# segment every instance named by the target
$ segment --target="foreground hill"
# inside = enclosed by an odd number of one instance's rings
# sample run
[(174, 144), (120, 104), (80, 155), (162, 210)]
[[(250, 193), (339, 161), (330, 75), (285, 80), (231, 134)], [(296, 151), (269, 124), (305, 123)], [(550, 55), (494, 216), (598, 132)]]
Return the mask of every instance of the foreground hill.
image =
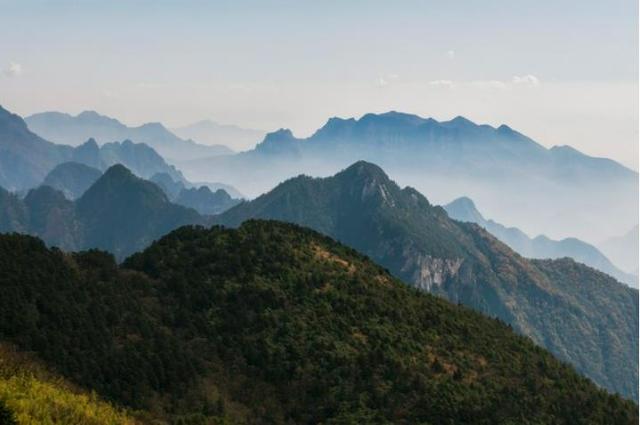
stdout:
[(42, 242), (29, 236), (0, 235), (0, 286), (1, 338), (35, 353), (69, 379), (124, 405), (146, 410), (151, 417), (183, 423), (209, 423), (214, 420), (255, 424), (316, 423), (339, 424), (354, 423), (593, 424), (629, 424), (637, 421), (637, 405), (602, 391), (526, 338), (517, 335), (502, 323), (408, 287), (354, 251), (312, 231), (283, 223), (251, 221), (236, 229), (186, 227), (173, 232), (118, 267), (110, 255), (95, 251), (71, 255), (46, 248)]
[(633, 287), (638, 287), (638, 276), (623, 272), (618, 268), (603, 254), (594, 246), (575, 238), (567, 238), (559, 241), (553, 240), (543, 235), (538, 236), (532, 239), (519, 229), (514, 227), (507, 227), (492, 220), (486, 219), (477, 209), (473, 201), (466, 197), (461, 197), (443, 206), (449, 216), (456, 220), (475, 223), (486, 229), (494, 236), (524, 257), (533, 258), (547, 258), (554, 259), (568, 257), (601, 271)]
[[(223, 181), (233, 185), (252, 198), (272, 189), (282, 181), (296, 175), (329, 176), (361, 159), (380, 165), (400, 182), (429, 195), (431, 201), (441, 204), (455, 196), (467, 195), (485, 207), (485, 213), (498, 221), (516, 224), (529, 234), (545, 234), (557, 239), (572, 236), (585, 240), (599, 240), (626, 231), (638, 222), (638, 174), (609, 159), (591, 157), (567, 146), (547, 148), (505, 125), (497, 127), (477, 124), (461, 116), (444, 122), (394, 111), (380, 114), (367, 114), (358, 119), (331, 118), (310, 137), (301, 139), (284, 129), (268, 134), (254, 150), (224, 157), (206, 158), (180, 163), (180, 168), (190, 180)], [(545, 205), (534, 212), (530, 205)]]
[(609, 390), (637, 400), (638, 376), (637, 362), (638, 344), (638, 292), (591, 268), (566, 260), (548, 262), (527, 260), (516, 253), (475, 224), (457, 222), (449, 218), (444, 209), (431, 205), (425, 197), (412, 188), (401, 189), (377, 166), (364, 162), (359, 162), (332, 177), (319, 179), (302, 176), (288, 180), (270, 192), (250, 202), (242, 203), (217, 217), (215, 222), (229, 226), (236, 226), (250, 218), (272, 219), (296, 223), (324, 233), (367, 255), (410, 285), (445, 297), (455, 303), (462, 303), (488, 315), (500, 318), (563, 360), (571, 363), (582, 373)]
[(8, 346), (0, 345), (0, 425), (46, 424), (118, 425), (134, 425), (142, 423), (101, 400), (96, 395), (80, 390), (59, 377), (52, 374), (32, 358)]

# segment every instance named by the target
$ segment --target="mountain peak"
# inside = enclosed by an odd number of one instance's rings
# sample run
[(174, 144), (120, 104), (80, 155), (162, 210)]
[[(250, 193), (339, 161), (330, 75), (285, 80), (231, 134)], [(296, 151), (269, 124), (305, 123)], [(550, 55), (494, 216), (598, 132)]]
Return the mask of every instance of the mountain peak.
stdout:
[(258, 150), (267, 153), (278, 153), (293, 152), (296, 150), (299, 140), (293, 134), (290, 129), (282, 128), (273, 132), (269, 133), (264, 137), (263, 141), (256, 146), (256, 150)]
[(444, 206), (445, 209), (450, 218), (461, 221), (479, 223), (484, 223), (485, 219), (477, 209), (475, 203), (468, 197), (464, 196), (456, 199)]
[(388, 177), (382, 168), (375, 164), (362, 160), (361, 160), (354, 163), (342, 171), (337, 175), (344, 174), (352, 174), (354, 173), (361, 176), (382, 177), (386, 180), (388, 180)]
[(136, 178), (136, 177), (128, 168), (121, 164), (117, 163), (108, 168), (103, 174), (103, 178), (110, 179), (115, 177), (119, 177)]
[(466, 126), (474, 126), (478, 125), (476, 124), (472, 121), (460, 115), (452, 119), (453, 120), (442, 122), (441, 124), (445, 125), (450, 124), (448, 125), (453, 125), (457, 127)]

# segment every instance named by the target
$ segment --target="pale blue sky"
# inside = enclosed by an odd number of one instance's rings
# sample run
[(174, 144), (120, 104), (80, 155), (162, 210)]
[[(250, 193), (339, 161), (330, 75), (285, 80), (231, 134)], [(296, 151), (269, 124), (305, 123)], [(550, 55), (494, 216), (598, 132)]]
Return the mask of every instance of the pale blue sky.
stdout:
[(70, 1), (0, 0), (0, 104), (22, 114), (54, 109), (74, 113), (91, 108), (133, 124), (153, 120), (176, 126), (205, 118), (268, 130), (288, 126), (300, 135), (306, 135), (332, 115), (348, 116), (394, 109), (445, 119), (461, 114), (478, 121), (493, 124), (508, 123), (546, 145), (571, 144), (591, 154), (611, 156), (637, 169), (637, 1), (304, 1)]

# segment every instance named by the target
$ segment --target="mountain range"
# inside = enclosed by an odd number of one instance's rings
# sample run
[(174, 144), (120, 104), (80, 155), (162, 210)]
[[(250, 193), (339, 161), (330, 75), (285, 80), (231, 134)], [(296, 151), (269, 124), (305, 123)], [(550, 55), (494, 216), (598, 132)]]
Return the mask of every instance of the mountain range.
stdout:
[[(236, 229), (184, 227), (169, 234), (118, 266), (111, 255), (95, 250), (79, 253), (62, 253), (27, 235), (0, 235), (0, 313), (0, 341), (15, 346), (18, 354), (30, 353), (75, 385), (95, 395), (76, 408), (80, 413), (94, 407), (92, 423), (193, 424), (229, 423), (248, 424), (472, 423), (480, 425), (502, 423), (537, 424), (630, 424), (638, 421), (637, 405), (605, 392), (502, 323), (404, 285), (361, 254), (311, 230), (284, 223), (251, 221)], [(7, 417), (32, 405), (41, 413), (57, 399), (61, 416), (82, 401), (50, 390), (48, 398), (29, 395), (18, 402), (15, 390), (0, 399), (0, 413)], [(129, 409), (131, 416), (105, 410), (98, 396)], [(115, 415), (108, 422), (103, 415)]]
[[(429, 193), (434, 202), (443, 203), (458, 196), (467, 195), (484, 206), (488, 215), (499, 221), (514, 223), (529, 234), (546, 234), (553, 238), (577, 237), (587, 241), (598, 241), (615, 234), (619, 234), (637, 224), (638, 173), (608, 159), (591, 157), (567, 146), (558, 146), (548, 149), (504, 124), (498, 127), (476, 124), (461, 116), (446, 122), (398, 112), (367, 114), (359, 119), (332, 118), (311, 136), (304, 139), (297, 138), (286, 128), (268, 134), (254, 150), (220, 157), (177, 162), (189, 180), (208, 180), (229, 182), (251, 198), (265, 192), (294, 175), (329, 176), (359, 159), (379, 164), (403, 184), (410, 185), (423, 193)], [(611, 216), (613, 210), (617, 216), (614, 221)], [(531, 208), (538, 205), (544, 208)]]
[(491, 234), (524, 257), (544, 259), (548, 258), (552, 259), (568, 257), (601, 271), (615, 278), (619, 281), (636, 288), (638, 287), (638, 276), (624, 272), (612, 264), (610, 260), (594, 246), (575, 238), (568, 238), (558, 241), (550, 239), (544, 235), (540, 235), (532, 239), (520, 230), (514, 227), (507, 227), (492, 220), (487, 220), (477, 209), (472, 200), (467, 197), (461, 197), (443, 206), (450, 217), (456, 220), (475, 223), (486, 229)]
[(237, 226), (247, 220), (255, 218), (285, 221), (309, 227), (334, 238), (368, 256), (411, 286), (442, 296), (454, 303), (462, 303), (490, 316), (502, 319), (517, 331), (529, 337), (607, 389), (637, 400), (638, 375), (636, 358), (638, 351), (638, 292), (620, 283), (603, 273), (569, 259), (549, 260), (529, 260), (522, 257), (477, 225), (451, 220), (443, 208), (433, 205), (416, 190), (408, 187), (402, 189), (375, 165), (360, 161), (330, 178), (297, 177), (285, 181), (270, 192), (251, 201), (242, 203), (214, 218), (215, 222), (228, 226)]
[(99, 147), (93, 138), (76, 147), (51, 143), (29, 130), (22, 118), (0, 107), (0, 186), (11, 191), (18, 191), (37, 187), (57, 165), (67, 162), (74, 162), (86, 165), (102, 171), (115, 164), (123, 164), (141, 177), (148, 178), (157, 173), (166, 172), (175, 180), (184, 180), (182, 174), (173, 167), (167, 164), (162, 157), (147, 145), (128, 141), (107, 143)]
[(48, 140), (60, 144), (76, 146), (91, 138), (95, 139), (100, 145), (123, 140), (131, 140), (137, 143), (143, 143), (151, 147), (168, 160), (185, 160), (234, 153), (231, 149), (223, 145), (205, 145), (199, 144), (189, 139), (182, 139), (174, 134), (159, 123), (147, 123), (137, 127), (129, 127), (117, 120), (97, 113), (93, 111), (85, 111), (75, 116), (58, 112), (48, 112), (38, 113), (25, 118), (26, 123), (31, 130)]
[(62, 192), (46, 185), (30, 190), (24, 200), (0, 188), (0, 217), (4, 217), (0, 226), (0, 231), (28, 233), (39, 236), (48, 244), (68, 251), (97, 248), (107, 250), (120, 259), (147, 246), (155, 239), (182, 225), (204, 223), (205, 219), (193, 209), (172, 203), (161, 189), (155, 184), (135, 176), (125, 167), (119, 164), (111, 167), (86, 189), (76, 201), (67, 200)]
[(252, 148), (263, 139), (266, 133), (265, 131), (243, 128), (238, 126), (221, 124), (210, 120), (202, 120), (189, 125), (177, 128), (172, 128), (171, 131), (182, 138), (196, 140), (201, 143), (208, 145), (225, 145), (237, 151), (247, 150)]

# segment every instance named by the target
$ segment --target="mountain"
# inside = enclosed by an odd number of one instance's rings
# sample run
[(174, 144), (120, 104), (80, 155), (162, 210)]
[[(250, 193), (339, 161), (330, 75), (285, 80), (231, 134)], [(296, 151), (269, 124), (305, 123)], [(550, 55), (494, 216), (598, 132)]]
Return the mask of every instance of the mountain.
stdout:
[(67, 146), (55, 145), (43, 139), (29, 130), (23, 120), (17, 115), (11, 113), (0, 106), (0, 186), (10, 190), (16, 190), (33, 187), (41, 183), (48, 172), (58, 164), (67, 161), (71, 158), (73, 149)]
[(228, 146), (235, 150), (245, 150), (253, 148), (258, 142), (264, 138), (265, 131), (243, 128), (233, 125), (220, 124), (210, 120), (202, 120), (186, 126), (171, 129), (172, 132), (184, 139), (191, 139), (207, 145), (223, 145)]
[(639, 243), (639, 229), (638, 225), (636, 225), (623, 235), (615, 237), (609, 238), (599, 244), (602, 251), (629, 272), (638, 275), (638, 261), (639, 255), (638, 251)]
[(205, 187), (210, 191), (215, 193), (221, 190), (227, 193), (232, 198), (236, 200), (242, 199), (243, 195), (232, 186), (226, 184), (220, 183), (201, 182), (193, 183), (189, 182), (184, 179), (175, 180), (167, 173), (158, 173), (150, 177), (149, 180), (157, 184), (163, 190), (170, 200), (175, 201), (178, 196), (183, 189), (187, 190)]
[(637, 405), (607, 393), (500, 322), (405, 286), (362, 255), (310, 230), (283, 223), (251, 221), (236, 229), (186, 227), (176, 230), (118, 266), (110, 255), (96, 250), (71, 255), (50, 249), (32, 236), (0, 235), (0, 290), (5, 295), (0, 298), (0, 340), (14, 344), (19, 350), (31, 352), (72, 382), (139, 413), (148, 423), (329, 424), (384, 423), (413, 424), (423, 423), (628, 424), (638, 421)]
[(154, 240), (182, 225), (206, 223), (206, 219), (199, 215), (195, 210), (171, 203), (163, 191), (155, 184), (137, 177), (121, 164), (111, 167), (90, 186), (76, 202), (66, 199), (62, 192), (48, 186), (43, 186), (30, 190), (23, 200), (12, 194), (0, 189), (0, 231), (26, 233), (37, 235), (49, 245), (58, 247), (67, 251), (98, 248), (110, 251), (120, 260), (147, 246)]
[(76, 214), (83, 227), (83, 247), (99, 248), (110, 251), (118, 258), (122, 258), (149, 245), (155, 239), (182, 225), (199, 223), (203, 220), (195, 210), (172, 204), (162, 190), (155, 184), (136, 177), (123, 165), (113, 165), (76, 202)]
[(360, 161), (330, 178), (296, 177), (281, 184), (272, 191), (249, 202), (244, 202), (216, 217), (216, 222), (228, 226), (236, 226), (251, 218), (272, 219), (304, 225), (330, 236), (368, 256), (411, 286), (442, 296), (455, 303), (462, 303), (488, 315), (502, 319), (519, 332), (530, 337), (603, 387), (637, 400), (638, 379), (636, 358), (638, 351), (638, 292), (593, 269), (566, 259), (549, 261), (524, 259), (476, 224), (452, 221), (443, 208), (433, 205), (416, 190), (408, 187), (402, 189), (387, 177), (384, 171), (375, 165)]
[(160, 123), (149, 123), (136, 127), (128, 127), (117, 120), (97, 113), (93, 111), (85, 111), (75, 116), (58, 112), (47, 112), (35, 114), (24, 119), (31, 130), (47, 139), (56, 143), (76, 146), (93, 137), (100, 145), (112, 142), (126, 140), (131, 140), (137, 143), (143, 143), (151, 147), (164, 157), (173, 160), (185, 160), (234, 153), (224, 145), (202, 145), (190, 140), (183, 140), (168, 130)]
[(21, 118), (0, 107), (0, 186), (10, 191), (21, 191), (39, 186), (56, 166), (66, 162), (76, 162), (103, 171), (117, 163), (122, 163), (142, 178), (148, 178), (156, 173), (165, 172), (175, 180), (184, 180), (182, 174), (172, 166), (168, 165), (163, 158), (147, 145), (127, 141), (110, 143), (100, 146), (91, 138), (79, 146), (75, 147), (54, 144), (31, 132)]
[(185, 183), (181, 181), (174, 181), (171, 176), (167, 173), (155, 173), (149, 180), (159, 186), (165, 193), (169, 199), (173, 201), (184, 188), (185, 190)]
[(80, 163), (72, 162), (66, 162), (58, 165), (47, 174), (42, 184), (58, 190), (62, 192), (67, 199), (75, 199), (81, 196), (102, 174), (100, 170)]
[(221, 213), (238, 204), (240, 200), (232, 198), (227, 192), (222, 189), (212, 192), (206, 185), (201, 187), (188, 189), (184, 188), (180, 191), (175, 200), (176, 204), (195, 209), (195, 210), (204, 215), (212, 215)]
[(68, 250), (80, 249), (82, 245), (82, 235), (83, 227), (77, 217), (74, 203), (66, 199), (63, 193), (48, 186), (41, 186), (29, 191), (24, 200), (24, 204), (28, 212), (27, 228), (29, 233), (37, 235), (53, 246), (63, 247)]
[(550, 239), (542, 234), (532, 239), (519, 229), (512, 227), (508, 228), (492, 220), (486, 220), (477, 209), (472, 200), (467, 197), (461, 197), (444, 206), (449, 216), (456, 220), (475, 223), (486, 229), (491, 234), (524, 257), (533, 258), (549, 258), (554, 259), (568, 257), (601, 271), (633, 287), (638, 287), (638, 276), (626, 273), (614, 266), (609, 259), (594, 246), (575, 238), (568, 238), (558, 241)]
[[(367, 114), (359, 119), (332, 118), (309, 138), (300, 139), (284, 128), (266, 135), (264, 141), (251, 151), (221, 157), (179, 162), (179, 166), (189, 180), (224, 181), (236, 187), (251, 198), (270, 190), (287, 178), (301, 174), (319, 177), (330, 176), (360, 159), (379, 164), (404, 185), (410, 185), (423, 193), (429, 193), (433, 202), (441, 204), (457, 196), (467, 195), (485, 207), (485, 213), (499, 221), (513, 223), (529, 234), (545, 234), (556, 239), (572, 236), (589, 241), (596, 240), (625, 231), (637, 223), (638, 174), (611, 160), (587, 156), (568, 146), (547, 148), (505, 125), (497, 127), (476, 124), (460, 116), (446, 122), (397, 112)], [(530, 205), (545, 205), (544, 209), (532, 209)]]
[(28, 215), (29, 213), (24, 203), (20, 197), (0, 187), (0, 233), (14, 232), (27, 233), (28, 229)]

